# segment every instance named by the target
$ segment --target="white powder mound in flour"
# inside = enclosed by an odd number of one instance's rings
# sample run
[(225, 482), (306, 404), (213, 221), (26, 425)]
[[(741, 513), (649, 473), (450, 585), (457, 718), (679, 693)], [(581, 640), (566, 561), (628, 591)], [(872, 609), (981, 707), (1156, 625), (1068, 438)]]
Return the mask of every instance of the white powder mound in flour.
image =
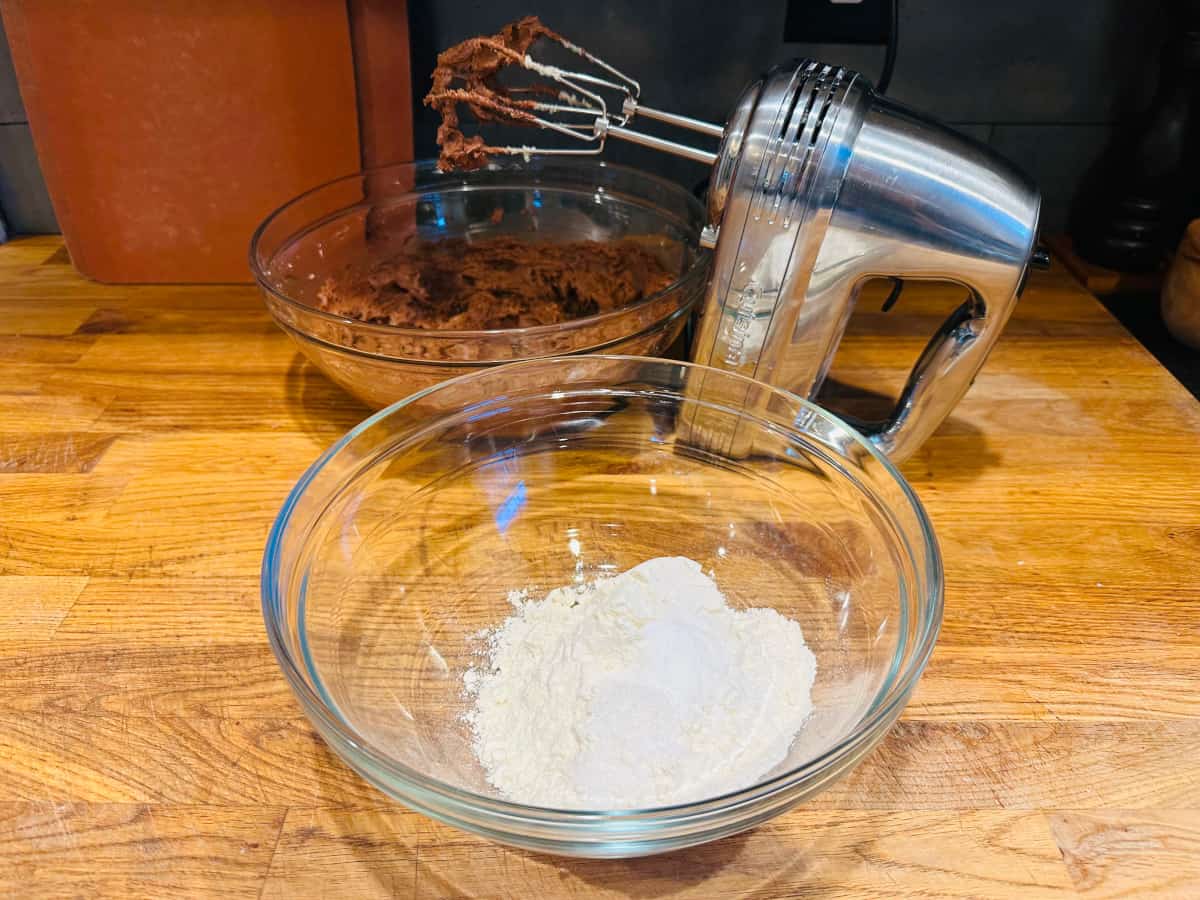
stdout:
[(515, 613), (488, 635), (486, 661), (464, 675), (476, 753), (491, 784), (512, 801), (561, 808), (628, 809), (696, 801), (750, 786), (784, 759), (791, 743), (809, 715), (816, 662), (797, 623), (767, 608), (734, 610), (697, 562), (681, 557), (653, 559), (582, 589), (572, 586), (556, 589), (539, 602), (514, 592)]

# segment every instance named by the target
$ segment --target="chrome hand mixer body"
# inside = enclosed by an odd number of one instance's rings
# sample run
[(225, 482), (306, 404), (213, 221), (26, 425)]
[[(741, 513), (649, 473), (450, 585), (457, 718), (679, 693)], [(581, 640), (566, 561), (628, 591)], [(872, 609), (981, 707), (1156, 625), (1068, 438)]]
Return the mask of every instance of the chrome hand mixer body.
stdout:
[[(1036, 187), (994, 151), (882, 96), (855, 72), (809, 60), (774, 69), (744, 91), (725, 127), (640, 106), (638, 83), (565, 40), (563, 46), (601, 68), (599, 77), (538, 63), (526, 56), (519, 63), (556, 82), (557, 103), (533, 103), (535, 120), (582, 143), (560, 151), (526, 147), (498, 148), (504, 152), (598, 153), (610, 136), (713, 165), (708, 197), (709, 223), (700, 241), (714, 250), (713, 266), (692, 351), (692, 360), (739, 373), (814, 398), (828, 371), (860, 287), (870, 278), (933, 279), (962, 283), (970, 295), (935, 334), (912, 371), (891, 419), (869, 437), (893, 458), (906, 458), (933, 432), (969, 387), (1012, 311), (1034, 252), (1040, 203)], [(639, 115), (721, 139), (715, 154), (632, 130), (628, 123)], [(611, 115), (603, 91), (619, 91), (620, 112)], [(735, 434), (709, 434), (734, 452)], [(545, 119), (543, 114), (563, 116), (567, 122)]]

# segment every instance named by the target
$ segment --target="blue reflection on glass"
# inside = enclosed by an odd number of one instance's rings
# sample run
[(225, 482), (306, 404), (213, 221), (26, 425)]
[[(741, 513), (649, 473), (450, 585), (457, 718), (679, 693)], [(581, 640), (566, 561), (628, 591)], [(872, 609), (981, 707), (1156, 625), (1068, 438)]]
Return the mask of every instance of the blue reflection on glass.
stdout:
[(494, 409), (486, 410), (468, 416), (466, 422), (473, 422), (489, 418), (499, 414), (511, 411), (511, 407), (505, 406)]
[(526, 502), (527, 495), (525, 481), (521, 479), (494, 513), (494, 518), (499, 530), (504, 532)]
[(532, 205), (536, 208), (542, 208), (543, 204), (542, 196), (540, 190), (534, 190), (532, 196)]
[(502, 394), (492, 397), (464, 406), (461, 411), (464, 412), (471, 412), (485, 406), (490, 403), (507, 400), (506, 395)]

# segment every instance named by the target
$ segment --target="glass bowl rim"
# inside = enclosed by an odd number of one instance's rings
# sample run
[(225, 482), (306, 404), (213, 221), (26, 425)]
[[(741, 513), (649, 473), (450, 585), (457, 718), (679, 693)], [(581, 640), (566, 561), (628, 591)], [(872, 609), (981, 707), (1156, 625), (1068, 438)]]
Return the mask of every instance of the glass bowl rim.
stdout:
[[(267, 230), (280, 216), (321, 192), (342, 184), (395, 171), (438, 172), (435, 159), (423, 159), (368, 168), (332, 179), (310, 188), (283, 203), (267, 215), (252, 234), (248, 248), (249, 267), (257, 285), (267, 295), (302, 313), (364, 333), (431, 341), (491, 338), (530, 338), (583, 329), (621, 318), (625, 314), (642, 309), (672, 292), (689, 289), (706, 274), (710, 252), (699, 245), (699, 228), (694, 235), (695, 257), (684, 273), (664, 288), (634, 303), (607, 312), (554, 324), (504, 329), (448, 330), (410, 328), (367, 322), (331, 313), (295, 299), (280, 291), (269, 281), (264, 261), (260, 264), (261, 246)], [(646, 180), (680, 197), (703, 222), (706, 214), (700, 201), (679, 184), (635, 167), (588, 159), (571, 159), (533, 154), (530, 159), (555, 166), (583, 170), (590, 168), (604, 169)], [(344, 217), (352, 211), (369, 205), (364, 199), (327, 213), (305, 225), (304, 230)], [(535, 172), (528, 163), (492, 162), (481, 172)], [(466, 191), (483, 189), (464, 180), (455, 185), (456, 189)], [(422, 193), (415, 185), (396, 195)], [(696, 295), (684, 306), (689, 309), (698, 300)], [(448, 184), (429, 188), (440, 191), (452, 186)], [(470, 173), (459, 173), (465, 179)], [(450, 177), (457, 173), (442, 173)], [(554, 185), (546, 190), (558, 190)]]
[[(290, 688), (320, 732), (342, 752), (361, 755), (370, 766), (386, 774), (389, 788), (396, 782), (405, 788), (396, 792), (416, 791), (424, 802), (429, 793), (465, 811), (485, 811), (521, 822), (555, 826), (593, 826), (597, 824), (643, 826), (669, 818), (677, 823), (758, 801), (797, 785), (851, 755), (897, 718), (930, 658), (940, 630), (944, 604), (944, 574), (939, 544), (923, 505), (901, 472), (870, 440), (838, 416), (793, 393), (729, 371), (688, 362), (623, 355), (585, 354), (520, 360), (451, 378), (412, 394), (367, 417), (326, 450), (306, 470), (289, 493), (270, 530), (262, 562), (260, 578), (261, 607), (269, 643)], [(716, 796), (674, 805), (622, 810), (565, 809), (533, 805), (485, 796), (443, 781), (398, 762), (368, 742), (337, 715), (307, 681), (284, 640), (285, 620), (275, 614), (277, 593), (278, 559), (284, 534), (302, 494), (334, 457), (366, 431), (405, 407), (437, 391), (453, 387), (464, 380), (498, 374), (520, 367), (578, 364), (587, 361), (655, 363), (712, 373), (770, 390), (845, 433), (884, 467), (884, 471), (900, 488), (920, 527), (927, 581), (924, 596), (918, 598), (917, 609), (925, 613), (924, 626), (916, 636), (912, 655), (880, 701), (846, 734), (820, 754), (765, 781)], [(350, 763), (361, 772), (362, 759)], [(616, 841), (622, 837), (621, 831), (608, 835)]]

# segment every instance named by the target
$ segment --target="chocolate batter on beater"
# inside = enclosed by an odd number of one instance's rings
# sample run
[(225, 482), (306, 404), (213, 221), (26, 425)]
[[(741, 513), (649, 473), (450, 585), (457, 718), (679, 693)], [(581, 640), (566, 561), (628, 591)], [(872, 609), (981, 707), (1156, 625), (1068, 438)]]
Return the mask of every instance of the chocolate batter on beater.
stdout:
[[(432, 87), (423, 102), (440, 113), (442, 120), (436, 139), (440, 148), (439, 166), (443, 171), (470, 170), (482, 167), (497, 149), (488, 145), (481, 136), (466, 137), (459, 128), (459, 104), (466, 105), (480, 122), (495, 122), (524, 125), (536, 125), (533, 100), (517, 97), (496, 79), (504, 68), (520, 64), (532, 44), (540, 38), (563, 42), (563, 38), (542, 24), (536, 16), (529, 16), (506, 26), (495, 35), (470, 38), (440, 53), (432, 78)], [(555, 93), (551, 88), (534, 86), (524, 90), (533, 94), (544, 94), (552, 100)]]

